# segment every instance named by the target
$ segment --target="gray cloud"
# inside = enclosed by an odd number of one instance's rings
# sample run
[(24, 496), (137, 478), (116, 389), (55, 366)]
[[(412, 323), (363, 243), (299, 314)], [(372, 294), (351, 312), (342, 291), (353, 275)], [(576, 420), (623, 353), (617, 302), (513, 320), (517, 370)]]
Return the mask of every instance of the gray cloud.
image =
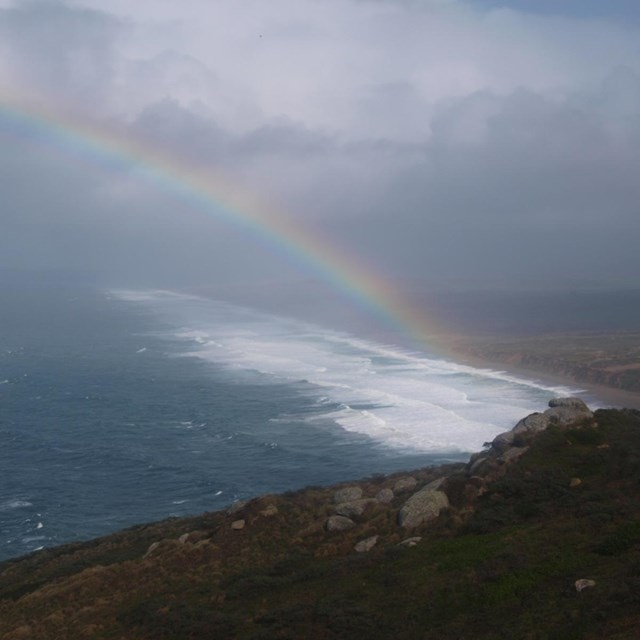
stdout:
[[(425, 3), (288, 0), (208, 3), (190, 0), (179, 8), (168, 2), (111, 3), (109, 15), (95, 1), (75, 5), (59, 2), (25, 2), (0, 9), (5, 64), (0, 66), (0, 78), (11, 91), (80, 113), (104, 131), (124, 132), (148, 146), (225, 177), (265, 201), (265, 211), (276, 207), (331, 239), (331, 243), (385, 273), (437, 287), (614, 285), (630, 282), (640, 270), (634, 239), (640, 236), (640, 185), (640, 40), (634, 28), (583, 16), (531, 16), (516, 10), (492, 9), (453, 0)], [(0, 182), (5, 198), (0, 246), (6, 261), (16, 264), (35, 254), (42, 265), (85, 264), (110, 276), (207, 282), (303, 277), (260, 238), (143, 179), (133, 171), (78, 164), (0, 127)]]

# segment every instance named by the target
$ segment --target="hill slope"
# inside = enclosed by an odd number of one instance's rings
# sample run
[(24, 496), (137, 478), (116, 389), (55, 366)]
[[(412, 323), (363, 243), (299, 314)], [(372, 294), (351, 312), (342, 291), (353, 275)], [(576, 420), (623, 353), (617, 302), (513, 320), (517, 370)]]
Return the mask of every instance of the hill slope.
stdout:
[[(494, 445), (467, 465), (452, 465), (385, 477), (373, 477), (347, 486), (305, 489), (291, 494), (261, 497), (227, 511), (139, 526), (95, 541), (47, 550), (0, 565), (0, 638), (178, 639), (201, 638), (443, 639), (478, 638), (637, 638), (640, 627), (640, 411), (601, 410), (568, 424), (553, 422), (543, 431), (518, 437), (506, 447)], [(428, 500), (431, 511), (409, 513), (405, 504), (417, 493)]]

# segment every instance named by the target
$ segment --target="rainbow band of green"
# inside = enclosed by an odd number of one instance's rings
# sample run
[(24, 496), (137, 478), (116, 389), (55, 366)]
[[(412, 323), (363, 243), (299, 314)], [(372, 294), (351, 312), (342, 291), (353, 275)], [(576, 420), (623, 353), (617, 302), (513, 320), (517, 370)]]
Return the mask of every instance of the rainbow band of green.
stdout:
[(248, 192), (234, 187), (230, 182), (215, 175), (211, 168), (204, 168), (170, 155), (148, 144), (133, 140), (117, 132), (71, 117), (33, 107), (4, 101), (0, 105), (0, 126), (11, 133), (52, 147), (56, 150), (115, 171), (132, 172), (199, 210), (250, 232), (257, 242), (265, 244), (275, 253), (304, 271), (311, 273), (389, 326), (425, 345), (430, 344), (435, 328), (427, 324), (422, 314), (394, 291), (393, 285), (340, 252), (316, 233), (312, 234), (291, 219), (252, 198)]

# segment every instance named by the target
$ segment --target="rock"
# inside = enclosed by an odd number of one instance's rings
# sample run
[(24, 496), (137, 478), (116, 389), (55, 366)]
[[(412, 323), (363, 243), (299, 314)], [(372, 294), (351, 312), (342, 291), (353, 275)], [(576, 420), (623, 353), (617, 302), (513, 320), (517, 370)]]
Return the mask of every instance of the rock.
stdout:
[(232, 521), (231, 528), (234, 530), (240, 530), (244, 528), (246, 523), (244, 519), (240, 519), (233, 522)]
[(393, 501), (394, 497), (394, 493), (392, 489), (386, 488), (379, 491), (375, 498), (379, 503), (387, 504)]
[(376, 499), (368, 499), (363, 499), (355, 500), (348, 502), (344, 502), (336, 506), (335, 509), (336, 514), (351, 518), (361, 516), (368, 505), (376, 502)]
[(427, 489), (423, 489), (410, 497), (401, 509), (398, 516), (398, 521), (400, 525), (406, 528), (412, 528), (428, 522), (438, 517), (441, 511), (449, 506), (449, 500), (444, 492)]
[(334, 515), (329, 517), (325, 525), (327, 531), (345, 531), (352, 528), (356, 525), (350, 518), (338, 515)]
[(417, 545), (422, 539), (422, 537), (418, 536), (414, 536), (416, 537), (411, 537), (404, 540), (397, 544), (396, 546), (401, 547), (413, 547)]
[[(492, 449), (498, 452), (504, 451), (512, 446), (515, 439), (516, 435), (513, 431), (509, 431), (498, 434), (491, 443)], [(474, 468), (472, 465), (472, 470)]]
[(354, 548), (356, 552), (361, 553), (370, 551), (377, 543), (379, 536), (375, 535), (365, 539), (357, 543)]
[(185, 544), (189, 538), (189, 533), (184, 533), (186, 534), (182, 534), (178, 539), (178, 542), (181, 544)]
[(581, 479), (577, 477), (574, 477), (573, 479), (572, 477), (569, 484), (570, 488), (574, 488), (580, 486), (582, 483)]
[(444, 476), (434, 480), (430, 482), (421, 489), (421, 491), (431, 490), (435, 491), (440, 489), (447, 478)]
[(544, 414), (552, 424), (565, 425), (584, 419), (593, 417), (593, 414), (582, 400), (578, 398), (568, 397), (570, 398), (554, 398), (549, 403), (550, 408), (546, 410)]
[(589, 579), (580, 579), (575, 582), (575, 587), (577, 592), (580, 592), (586, 588), (590, 588), (596, 586), (596, 581)]
[(530, 433), (536, 433), (545, 430), (549, 424), (549, 417), (544, 413), (537, 412), (530, 414), (518, 422), (512, 430), (513, 434)]
[(259, 514), (264, 517), (271, 517), (277, 514), (278, 512), (278, 508), (274, 505), (269, 505), (263, 510), (259, 511)]
[(230, 506), (227, 510), (227, 514), (231, 515), (236, 513), (243, 509), (248, 503), (248, 501), (237, 501), (233, 503)]
[(142, 559), (146, 558), (154, 552), (160, 545), (160, 541), (158, 541), (151, 544)]
[(482, 477), (478, 476), (473, 476), (469, 478), (468, 483), (478, 488), (484, 488), (486, 485), (485, 481)]
[(505, 463), (509, 463), (514, 461), (520, 458), (530, 447), (512, 447), (503, 452), (501, 456), (497, 459), (501, 462)]
[(416, 488), (417, 483), (416, 478), (409, 476), (398, 479), (393, 488), (394, 493), (399, 493), (404, 492), (411, 491)]
[(548, 406), (552, 408), (559, 407), (567, 407), (576, 409), (580, 411), (585, 412), (591, 413), (588, 407), (581, 398), (574, 397), (566, 397), (562, 398), (554, 398), (549, 401)]
[(358, 486), (353, 486), (340, 489), (336, 491), (333, 497), (333, 501), (337, 504), (355, 501), (360, 499), (363, 494), (362, 488)]

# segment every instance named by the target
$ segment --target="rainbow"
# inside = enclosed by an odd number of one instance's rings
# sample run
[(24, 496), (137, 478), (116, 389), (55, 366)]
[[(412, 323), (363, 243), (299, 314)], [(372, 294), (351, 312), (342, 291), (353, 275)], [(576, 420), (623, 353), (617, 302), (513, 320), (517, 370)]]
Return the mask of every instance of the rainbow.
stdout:
[(0, 130), (51, 147), (56, 151), (111, 170), (132, 173), (209, 216), (213, 216), (250, 233), (254, 239), (302, 271), (312, 274), (386, 325), (417, 341), (420, 345), (433, 347), (433, 337), (438, 332), (433, 322), (428, 322), (423, 313), (398, 294), (390, 281), (337, 249), (317, 232), (311, 233), (298, 222), (253, 197), (247, 190), (236, 187), (209, 167), (204, 168), (119, 132), (81, 119), (77, 116), (46, 109), (4, 98), (0, 100)]

